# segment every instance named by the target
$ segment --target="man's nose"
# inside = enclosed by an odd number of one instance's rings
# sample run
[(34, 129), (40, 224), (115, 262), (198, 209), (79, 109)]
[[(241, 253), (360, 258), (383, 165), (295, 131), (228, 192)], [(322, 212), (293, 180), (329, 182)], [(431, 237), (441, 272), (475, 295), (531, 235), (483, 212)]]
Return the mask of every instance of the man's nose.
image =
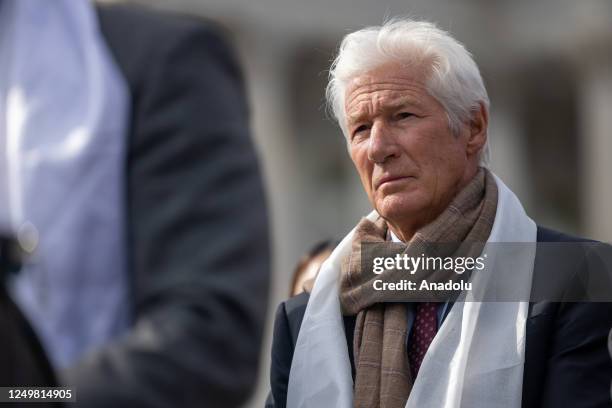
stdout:
[(399, 150), (394, 136), (391, 131), (390, 133), (384, 123), (375, 123), (372, 127), (370, 131), (368, 150), (368, 158), (372, 163), (381, 164), (394, 157), (399, 156)]

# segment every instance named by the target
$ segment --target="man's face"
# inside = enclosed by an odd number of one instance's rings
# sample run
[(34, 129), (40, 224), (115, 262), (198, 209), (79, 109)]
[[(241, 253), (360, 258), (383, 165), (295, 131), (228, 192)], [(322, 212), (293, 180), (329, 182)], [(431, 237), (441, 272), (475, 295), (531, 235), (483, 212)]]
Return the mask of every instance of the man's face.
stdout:
[(350, 154), (372, 205), (402, 239), (409, 239), (417, 229), (430, 222), (446, 208), (454, 196), (474, 176), (477, 166), (477, 160), (467, 147), (470, 133), (469, 126), (464, 126), (457, 136), (451, 132), (445, 110), (439, 102), (427, 92), (425, 84), (426, 72), (424, 68), (401, 67), (393, 63), (355, 77), (346, 89), (345, 108)]

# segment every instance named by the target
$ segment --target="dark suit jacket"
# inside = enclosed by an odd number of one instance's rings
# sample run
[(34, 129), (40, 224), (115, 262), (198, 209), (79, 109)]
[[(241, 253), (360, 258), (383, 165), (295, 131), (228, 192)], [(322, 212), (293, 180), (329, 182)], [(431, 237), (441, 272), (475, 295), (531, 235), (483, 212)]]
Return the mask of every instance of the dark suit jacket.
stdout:
[(127, 189), (127, 235), (132, 297), (133, 326), (125, 336), (88, 356), (81, 363), (64, 374), (67, 382), (76, 386), (79, 407), (237, 407), (246, 400), (256, 379), (268, 292), (269, 250), (266, 209), (257, 160), (250, 137), (248, 112), (241, 74), (233, 54), (213, 26), (196, 18), (157, 13), (138, 6), (108, 5), (97, 9), (102, 34), (128, 85), (131, 96), (131, 116), (126, 167)]
[[(596, 408), (610, 407), (610, 383), (612, 379), (612, 363), (607, 348), (607, 337), (612, 325), (612, 303), (567, 303), (531, 302), (526, 330), (526, 351), (523, 383), (522, 404), (523, 408)], [(271, 395), (268, 399), (267, 407), (282, 408), (286, 406), (288, 380), (295, 345), (308, 300), (308, 294), (303, 293), (280, 304), (276, 313), (271, 361)], [(538, 227), (537, 242), (569, 242), (582, 240), (554, 231)], [(352, 342), (355, 323), (355, 317), (345, 317), (344, 321), (350, 360), (353, 365)], [(541, 267), (542, 260), (536, 253), (535, 270)]]
[[(28, 386), (49, 387), (57, 385), (54, 373), (42, 347), (37, 337), (26, 319), (10, 297), (5, 287), (3, 271), (0, 271), (0, 386)], [(19, 407), (28, 408), (59, 408), (63, 404), (47, 402), (48, 403), (19, 403)]]

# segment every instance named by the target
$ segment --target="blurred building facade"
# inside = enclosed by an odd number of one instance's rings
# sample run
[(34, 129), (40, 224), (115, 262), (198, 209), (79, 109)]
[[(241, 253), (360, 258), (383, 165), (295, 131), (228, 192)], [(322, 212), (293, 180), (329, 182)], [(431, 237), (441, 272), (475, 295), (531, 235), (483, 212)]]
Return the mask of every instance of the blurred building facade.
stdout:
[[(143, 3), (164, 9), (199, 15), (219, 22), (229, 29), (245, 69), (251, 104), (254, 133), (265, 173), (274, 238), (274, 276), (270, 320), (276, 304), (287, 296), (292, 271), (301, 254), (319, 239), (343, 237), (370, 208), (348, 155), (342, 133), (326, 112), (324, 96), (328, 68), (340, 41), (345, 34), (368, 25), (378, 25), (391, 16), (406, 15), (435, 22), (450, 32), (470, 50), (481, 69), (491, 100), (490, 138), (492, 151), (492, 169), (518, 194), (532, 217), (540, 224), (612, 243), (612, 215), (609, 211), (612, 195), (612, 2), (605, 0), (556, 0), (503, 2), (482, 0), (390, 0), (375, 2), (363, 0), (302, 1), (268, 0), (149, 0)], [(249, 407), (261, 407), (267, 391), (269, 339), (263, 354), (260, 384)]]

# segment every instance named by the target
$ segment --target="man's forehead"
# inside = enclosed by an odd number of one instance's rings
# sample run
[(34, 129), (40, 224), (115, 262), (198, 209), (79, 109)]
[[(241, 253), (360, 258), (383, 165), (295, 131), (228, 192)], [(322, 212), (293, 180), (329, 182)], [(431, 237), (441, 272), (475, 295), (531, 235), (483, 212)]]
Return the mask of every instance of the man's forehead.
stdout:
[(383, 102), (384, 107), (390, 109), (407, 105), (420, 105), (427, 92), (425, 87), (424, 74), (422, 70), (411, 67), (397, 66), (387, 66), (354, 77), (347, 86), (345, 97), (345, 111), (348, 117), (354, 118), (361, 115), (370, 108), (368, 105), (372, 100), (374, 94), (377, 102)]
[(371, 70), (356, 75), (348, 82), (346, 90), (347, 94), (361, 87), (365, 87), (374, 86), (379, 83), (399, 83), (424, 82), (427, 72), (425, 64), (413, 65), (415, 64), (403, 64), (392, 62), (380, 66)]

